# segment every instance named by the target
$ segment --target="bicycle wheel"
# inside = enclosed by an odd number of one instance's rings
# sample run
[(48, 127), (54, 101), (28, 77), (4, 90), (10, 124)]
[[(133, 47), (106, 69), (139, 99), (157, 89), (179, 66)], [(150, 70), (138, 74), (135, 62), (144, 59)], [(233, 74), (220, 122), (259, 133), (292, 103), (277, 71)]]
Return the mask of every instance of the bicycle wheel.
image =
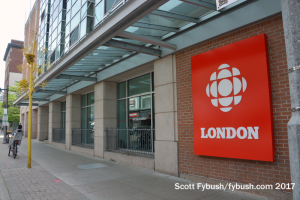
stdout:
[(17, 144), (14, 143), (13, 146), (13, 157), (15, 158), (17, 154)]
[(11, 147), (9, 147), (8, 157), (9, 156), (10, 156)]

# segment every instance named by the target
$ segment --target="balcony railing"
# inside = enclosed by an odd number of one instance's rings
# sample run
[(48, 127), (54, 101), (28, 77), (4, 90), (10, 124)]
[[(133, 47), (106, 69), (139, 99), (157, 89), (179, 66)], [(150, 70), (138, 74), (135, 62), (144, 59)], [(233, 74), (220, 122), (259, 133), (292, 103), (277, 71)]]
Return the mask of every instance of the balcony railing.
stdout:
[(72, 129), (72, 145), (74, 145), (89, 148), (94, 148), (94, 129)]
[(63, 129), (53, 128), (52, 135), (52, 141), (55, 142), (61, 143), (65, 143), (65, 129)]
[(149, 156), (153, 157), (154, 155), (154, 142), (155, 130), (152, 128), (125, 129), (119, 128), (107, 128), (106, 131), (106, 149), (109, 151), (113, 151), (125, 153), (138, 155)]

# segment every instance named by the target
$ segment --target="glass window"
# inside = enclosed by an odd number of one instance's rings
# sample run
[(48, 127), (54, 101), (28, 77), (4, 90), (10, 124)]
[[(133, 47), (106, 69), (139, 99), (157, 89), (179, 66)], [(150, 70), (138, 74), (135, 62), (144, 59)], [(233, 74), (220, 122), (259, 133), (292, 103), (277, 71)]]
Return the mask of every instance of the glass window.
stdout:
[(93, 30), (94, 26), (94, 18), (92, 17), (87, 17), (87, 33), (89, 33)]
[(126, 82), (121, 82), (123, 83), (119, 83), (117, 87), (117, 98), (119, 99), (127, 97), (126, 96)]
[(86, 128), (86, 118), (87, 120), (86, 113), (86, 108), (81, 108), (81, 128), (84, 129)]
[(68, 23), (70, 21), (71, 17), (71, 12), (69, 11), (66, 16), (66, 22)]
[(90, 106), (92, 107), (87, 107), (87, 123), (88, 121), (87, 125), (87, 129), (93, 129), (94, 127), (94, 106)]
[(83, 95), (81, 98), (81, 107), (85, 107), (87, 105), (86, 96), (87, 95)]
[(70, 30), (70, 22), (66, 27), (65, 34), (68, 35)]
[(66, 121), (66, 102), (61, 102), (61, 129), (65, 129)]
[(150, 92), (150, 74), (147, 74), (130, 80), (128, 82), (128, 96), (136, 95), (137, 94), (141, 94), (146, 92)]
[(72, 30), (79, 24), (80, 20), (80, 12), (78, 12), (71, 21), (71, 30)]
[(90, 93), (87, 95), (87, 106), (95, 104), (94, 103), (94, 92)]
[(81, 128), (84, 130), (81, 130), (81, 139), (82, 143), (91, 144), (95, 143), (94, 142), (94, 92), (84, 95), (82, 95), (81, 100), (81, 106), (82, 104), (81, 113)]
[(79, 29), (79, 25), (76, 29), (75, 27), (75, 30), (71, 32), (70, 36), (70, 40), (69, 45), (70, 46), (76, 42), (78, 38)]
[(87, 19), (86, 18), (81, 22), (80, 29), (80, 37), (84, 36), (86, 33), (87, 25), (86, 21), (87, 23)]
[(81, 7), (81, 3), (82, 2), (78, 1), (73, 5), (72, 10), (72, 16), (74, 16), (80, 8)]
[(94, 16), (94, 3), (89, 2), (87, 11), (87, 15)]
[(118, 128), (126, 128), (126, 99), (118, 101), (117, 106), (117, 114), (118, 118), (117, 125)]
[(104, 1), (105, 0), (101, 1), (102, 2), (98, 4), (95, 8), (95, 24), (96, 24), (100, 21), (101, 21), (104, 15), (104, 7), (103, 3)]
[(105, 13), (106, 13), (121, 1), (122, 0), (105, 0)]
[[(117, 126), (120, 128), (127, 128), (134, 129), (149, 128), (154, 127), (154, 119), (155, 121), (154, 112), (154, 93), (151, 89), (151, 84), (153, 84), (153, 77), (153, 73), (148, 74), (123, 82), (119, 83), (117, 86), (117, 98), (119, 99), (117, 102)], [(143, 95), (138, 95), (146, 92), (148, 92), (151, 94)], [(119, 132), (119, 137), (121, 136)]]

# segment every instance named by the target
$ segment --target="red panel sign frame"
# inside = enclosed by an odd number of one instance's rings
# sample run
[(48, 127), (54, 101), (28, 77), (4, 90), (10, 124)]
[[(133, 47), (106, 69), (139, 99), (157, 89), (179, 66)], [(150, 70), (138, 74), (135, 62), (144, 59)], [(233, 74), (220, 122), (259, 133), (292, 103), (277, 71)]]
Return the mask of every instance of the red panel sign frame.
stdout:
[(194, 154), (199, 155), (221, 157), (252, 160), (267, 161), (274, 162), (274, 156), (273, 119), (270, 80), (268, 57), (267, 40), (265, 33), (238, 42), (191, 57), (192, 84), (193, 102), (194, 138)]

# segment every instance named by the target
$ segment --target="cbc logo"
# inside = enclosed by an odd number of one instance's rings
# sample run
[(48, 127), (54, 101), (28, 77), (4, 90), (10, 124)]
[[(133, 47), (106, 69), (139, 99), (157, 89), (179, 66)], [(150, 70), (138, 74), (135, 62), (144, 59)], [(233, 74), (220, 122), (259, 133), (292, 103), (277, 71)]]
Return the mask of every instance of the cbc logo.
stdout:
[(239, 104), (242, 98), (242, 93), (246, 91), (247, 85), (246, 79), (240, 76), (240, 71), (236, 68), (231, 67), (227, 64), (223, 64), (218, 68), (219, 72), (220, 73), (215, 72), (211, 75), (210, 80), (211, 82), (207, 85), (206, 90), (206, 92), (207, 96), (212, 98), (211, 102), (215, 107), (219, 107), (221, 111), (225, 112), (229, 112), (232, 108), (233, 105), (235, 105)]

